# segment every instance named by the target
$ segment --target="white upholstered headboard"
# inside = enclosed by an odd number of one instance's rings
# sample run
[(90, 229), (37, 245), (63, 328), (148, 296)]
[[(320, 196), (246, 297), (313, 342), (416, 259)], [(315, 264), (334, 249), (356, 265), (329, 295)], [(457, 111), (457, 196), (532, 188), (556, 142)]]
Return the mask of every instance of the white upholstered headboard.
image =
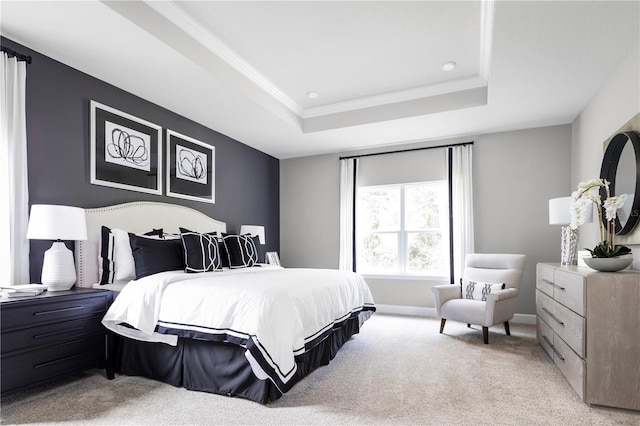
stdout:
[(77, 278), (76, 287), (90, 287), (95, 283), (99, 282), (99, 250), (102, 226), (121, 229), (134, 233), (146, 232), (152, 229), (162, 228), (165, 232), (174, 233), (179, 233), (179, 227), (183, 227), (196, 232), (226, 232), (226, 223), (213, 219), (198, 211), (184, 206), (155, 202), (134, 202), (85, 210), (87, 227), (87, 241), (76, 241), (75, 249)]

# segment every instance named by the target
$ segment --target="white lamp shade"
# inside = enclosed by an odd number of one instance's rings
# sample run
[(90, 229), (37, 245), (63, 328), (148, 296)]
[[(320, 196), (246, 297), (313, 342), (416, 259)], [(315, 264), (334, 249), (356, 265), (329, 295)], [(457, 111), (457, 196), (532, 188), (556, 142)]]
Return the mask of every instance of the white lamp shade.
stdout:
[[(569, 225), (571, 222), (571, 207), (572, 199), (571, 195), (566, 197), (555, 198), (549, 200), (549, 225)], [(589, 206), (585, 213), (585, 223), (589, 223), (592, 222), (593, 214), (593, 206)]]
[(263, 245), (266, 243), (264, 226), (252, 225), (242, 225), (240, 228), (240, 234), (249, 234), (253, 236), (258, 236), (260, 244)]
[(36, 204), (31, 207), (31, 212), (27, 232), (27, 239), (54, 240), (87, 240), (87, 235), (85, 210), (81, 208), (68, 206)]
[(571, 218), (570, 212), (571, 200), (571, 196), (567, 197), (555, 198), (549, 200), (549, 224), (554, 225), (566, 225), (570, 224)]

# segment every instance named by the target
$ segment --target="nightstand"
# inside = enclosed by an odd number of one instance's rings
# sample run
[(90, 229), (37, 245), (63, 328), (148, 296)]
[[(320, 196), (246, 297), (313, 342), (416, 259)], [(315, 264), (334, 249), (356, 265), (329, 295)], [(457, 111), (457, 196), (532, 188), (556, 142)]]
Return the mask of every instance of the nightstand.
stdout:
[(100, 322), (112, 301), (112, 291), (82, 288), (74, 288), (67, 291), (45, 292), (37, 296), (18, 298), (2, 298), (0, 302), (1, 376), (1, 391), (2, 395), (24, 389), (30, 386), (61, 378), (71, 373), (94, 367), (109, 367), (107, 357), (107, 331)]

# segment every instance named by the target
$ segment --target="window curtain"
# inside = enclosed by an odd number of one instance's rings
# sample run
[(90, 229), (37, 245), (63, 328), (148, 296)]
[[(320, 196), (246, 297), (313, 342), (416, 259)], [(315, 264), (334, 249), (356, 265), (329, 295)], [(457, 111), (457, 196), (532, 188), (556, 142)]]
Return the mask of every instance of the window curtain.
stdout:
[(452, 247), (451, 251), (453, 263), (452, 272), (452, 282), (457, 284), (462, 276), (466, 254), (474, 252), (473, 190), (472, 181), (472, 144), (451, 147), (447, 150), (450, 182), (451, 186), (451, 222), (452, 232), (451, 241)]
[(28, 198), (25, 89), (26, 85), (26, 62), (8, 57), (7, 53), (1, 52), (0, 124), (0, 284), (20, 284), (29, 283), (29, 242), (26, 237), (28, 221)]
[(340, 159), (340, 237), (339, 270), (355, 271), (355, 206), (358, 158), (352, 158), (350, 159)]

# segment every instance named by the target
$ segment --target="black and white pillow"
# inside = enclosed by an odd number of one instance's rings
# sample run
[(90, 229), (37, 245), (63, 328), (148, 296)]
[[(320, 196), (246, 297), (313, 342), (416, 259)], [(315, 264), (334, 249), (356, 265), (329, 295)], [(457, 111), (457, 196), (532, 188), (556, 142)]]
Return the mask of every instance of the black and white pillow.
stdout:
[(505, 288), (505, 283), (488, 283), (477, 281), (461, 278), (462, 296), (463, 299), (468, 299), (475, 300), (486, 301), (488, 295), (497, 291)]
[(218, 239), (214, 233), (206, 234), (202, 234), (189, 231), (184, 232), (182, 228), (180, 236), (183, 246), (185, 262), (185, 271), (191, 273), (217, 271), (222, 270), (222, 261), (219, 249), (219, 243)]
[(135, 266), (135, 278), (136, 280), (146, 276), (165, 271), (179, 270), (183, 270), (185, 265), (181, 239), (153, 239), (146, 237), (139, 236), (135, 234), (129, 234), (130, 244)]
[(229, 267), (233, 269), (252, 267), (258, 262), (258, 254), (257, 249), (252, 237), (249, 235), (243, 235), (223, 234), (222, 238), (228, 255)]
[(110, 228), (103, 226), (101, 228), (100, 264), (99, 273), (101, 285), (108, 284), (113, 284), (115, 275), (114, 254), (115, 249), (114, 236), (111, 232)]

